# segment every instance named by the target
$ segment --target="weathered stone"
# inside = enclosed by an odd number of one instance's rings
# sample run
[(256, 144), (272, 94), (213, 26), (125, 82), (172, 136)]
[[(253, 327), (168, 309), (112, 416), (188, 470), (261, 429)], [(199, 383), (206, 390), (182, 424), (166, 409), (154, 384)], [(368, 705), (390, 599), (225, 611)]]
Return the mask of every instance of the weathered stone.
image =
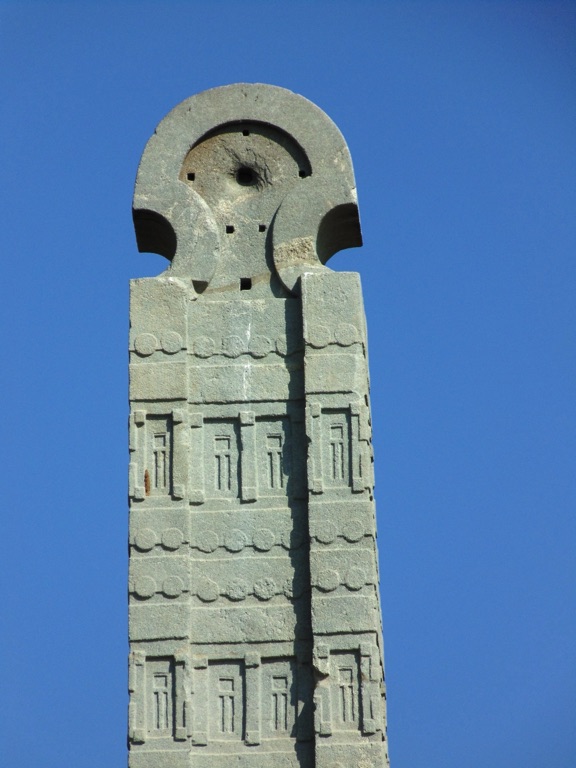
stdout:
[(207, 91), (182, 102), (162, 121), (146, 147), (138, 173), (134, 199), (134, 221), (139, 249), (163, 254), (171, 263), (160, 277), (131, 281), (130, 369), (130, 764), (132, 768), (271, 768), (379, 768), (388, 764), (377, 564), (365, 322), (358, 274), (332, 272), (324, 264), (335, 251), (362, 244), (352, 167), (345, 141), (328, 117), (306, 99), (274, 86), (241, 84)]

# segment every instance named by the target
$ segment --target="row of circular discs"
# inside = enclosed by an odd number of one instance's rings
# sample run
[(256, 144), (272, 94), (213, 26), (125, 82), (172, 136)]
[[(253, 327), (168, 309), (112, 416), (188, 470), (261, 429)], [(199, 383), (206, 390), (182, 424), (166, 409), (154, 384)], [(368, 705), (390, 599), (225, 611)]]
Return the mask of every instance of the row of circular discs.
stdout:
[[(196, 533), (189, 545), (206, 553), (214, 552), (220, 546), (231, 552), (239, 552), (249, 545), (260, 551), (269, 551), (274, 545), (280, 545), (287, 550), (298, 549), (307, 539), (306, 534), (297, 530), (286, 530), (279, 534), (267, 528), (258, 528), (251, 535), (232, 527), (219, 536), (217, 532), (208, 529)], [(134, 546), (141, 551), (149, 551), (159, 544), (165, 549), (174, 551), (186, 544), (184, 533), (178, 528), (172, 527), (163, 530), (160, 536), (151, 528), (145, 527), (137, 530), (133, 538)], [(340, 530), (332, 521), (320, 521), (314, 525), (313, 537), (322, 544), (332, 544), (339, 535), (351, 544), (360, 541), (366, 534), (365, 527), (359, 519), (352, 519), (345, 522)]]
[[(297, 340), (282, 335), (274, 340), (262, 335), (254, 335), (248, 340), (236, 335), (229, 335), (217, 340), (208, 336), (195, 337), (191, 345), (191, 350), (197, 357), (208, 358), (214, 355), (222, 355), (233, 358), (248, 354), (256, 358), (262, 358), (273, 352), (283, 357), (303, 347)], [(333, 330), (321, 325), (309, 329), (307, 342), (313, 347), (322, 348), (332, 344), (348, 347), (360, 341), (360, 334), (354, 325), (347, 323), (340, 323)], [(164, 331), (158, 339), (153, 333), (141, 333), (134, 338), (134, 351), (141, 357), (150, 356), (159, 349), (168, 354), (175, 354), (185, 347), (181, 335), (174, 331)]]
[[(169, 598), (175, 598), (188, 591), (199, 598), (203, 602), (214, 602), (221, 596), (235, 602), (244, 600), (252, 594), (261, 601), (266, 601), (277, 595), (283, 595), (287, 598), (298, 598), (309, 589), (305, 579), (296, 577), (287, 579), (281, 584), (277, 584), (272, 577), (262, 577), (251, 584), (243, 578), (234, 578), (222, 588), (214, 581), (208, 578), (199, 579), (192, 590), (187, 590), (182, 579), (178, 576), (172, 575), (165, 578), (159, 589), (153, 577), (144, 575), (136, 578), (132, 590), (135, 595), (142, 599), (148, 599), (158, 592)], [(331, 592), (342, 584), (349, 590), (354, 591), (359, 590), (368, 583), (365, 571), (361, 568), (352, 566), (343, 577), (336, 571), (331, 569), (320, 570), (314, 585), (324, 592)]]

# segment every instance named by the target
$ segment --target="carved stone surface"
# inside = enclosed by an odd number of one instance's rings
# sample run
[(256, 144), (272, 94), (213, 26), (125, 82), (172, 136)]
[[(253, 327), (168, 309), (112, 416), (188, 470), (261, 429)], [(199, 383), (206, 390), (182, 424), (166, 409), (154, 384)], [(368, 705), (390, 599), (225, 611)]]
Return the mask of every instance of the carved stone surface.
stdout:
[(134, 198), (134, 220), (139, 250), (163, 254), (171, 263), (161, 276), (131, 282), (130, 365), (130, 674), (129, 741), (131, 768), (364, 768), (388, 766), (380, 606), (379, 602), (365, 320), (358, 274), (332, 272), (324, 263), (337, 250), (362, 244), (351, 159), (339, 130), (322, 111), (305, 99), (279, 87), (241, 84), (210, 90), (182, 102), (161, 122), (146, 148), (139, 167)]

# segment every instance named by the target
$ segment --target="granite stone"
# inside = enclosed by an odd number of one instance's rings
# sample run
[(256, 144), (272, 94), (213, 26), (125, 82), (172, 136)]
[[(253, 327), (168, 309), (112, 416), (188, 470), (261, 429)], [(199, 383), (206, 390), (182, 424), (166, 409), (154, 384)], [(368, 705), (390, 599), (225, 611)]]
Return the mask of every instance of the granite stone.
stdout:
[(238, 84), (205, 91), (182, 102), (163, 119), (146, 146), (137, 174), (133, 210), (138, 250), (161, 254), (169, 263), (159, 277), (131, 280), (130, 379), (129, 766), (136, 768), (380, 768), (388, 765), (383, 654), (376, 545), (366, 328), (359, 275), (331, 271), (325, 264), (336, 251), (362, 244), (353, 170), (347, 145), (334, 123), (310, 101), (285, 89), (262, 84)]

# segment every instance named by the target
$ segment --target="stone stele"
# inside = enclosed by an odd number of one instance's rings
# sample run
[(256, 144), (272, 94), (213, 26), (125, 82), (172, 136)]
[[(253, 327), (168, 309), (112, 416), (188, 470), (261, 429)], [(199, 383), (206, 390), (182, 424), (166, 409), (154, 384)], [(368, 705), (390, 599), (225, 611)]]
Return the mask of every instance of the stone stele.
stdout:
[(130, 571), (129, 766), (136, 768), (378, 768), (388, 765), (374, 502), (366, 331), (359, 275), (333, 272), (324, 264), (338, 250), (362, 245), (353, 171), (348, 147), (334, 123), (313, 103), (287, 90), (262, 84), (238, 84), (205, 91), (182, 102), (162, 120), (146, 147), (137, 174), (133, 208), (138, 250), (162, 254), (170, 263), (161, 276), (131, 280), (130, 341)]

